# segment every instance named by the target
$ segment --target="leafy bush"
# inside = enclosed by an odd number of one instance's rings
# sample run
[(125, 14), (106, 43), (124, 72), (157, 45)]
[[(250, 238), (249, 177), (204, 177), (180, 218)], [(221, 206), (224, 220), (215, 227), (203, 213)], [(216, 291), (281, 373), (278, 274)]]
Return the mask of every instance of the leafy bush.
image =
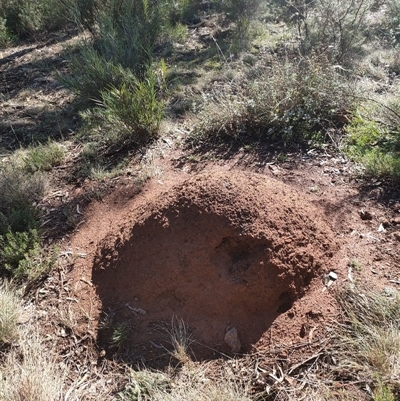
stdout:
[(205, 101), (206, 105), (194, 126), (193, 134), (195, 141), (214, 140), (234, 141), (259, 140), (276, 140), (285, 142), (306, 141), (310, 139), (329, 128), (337, 128), (343, 126), (343, 120), (353, 107), (349, 97), (350, 86), (336, 70), (325, 59), (303, 58), (299, 60), (288, 59), (284, 60), (275, 59), (270, 66), (257, 65), (252, 74), (240, 84), (228, 89), (222, 94), (218, 93), (212, 98), (206, 96)]
[(163, 105), (159, 98), (157, 77), (155, 73), (150, 73), (149, 76), (142, 80), (134, 78), (128, 84), (124, 84), (118, 89), (114, 87), (102, 94), (103, 98), (101, 105), (104, 109), (103, 115), (107, 121), (115, 125), (123, 126), (131, 138), (133, 142), (140, 143), (146, 142), (157, 134), (160, 122), (162, 117)]
[(4, 19), (6, 28), (9, 33), (22, 37), (31, 35), (39, 31), (58, 29), (64, 26), (69, 22), (65, 15), (65, 8), (60, 0), (5, 0), (0, 3), (0, 17)]
[[(132, 73), (139, 79), (145, 77), (152, 61), (153, 49), (161, 30), (160, 8), (156, 5), (151, 7), (147, 0), (122, 1), (118, 2), (114, 0), (113, 7), (99, 17), (98, 25), (98, 32), (93, 43), (84, 43), (79, 52), (71, 61), (71, 76), (61, 78), (62, 83), (79, 94), (85, 101), (92, 102), (102, 99), (102, 92), (112, 87), (119, 88)], [(119, 4), (118, 10), (114, 8)]]
[(223, 0), (221, 3), (222, 8), (227, 13), (228, 19), (235, 23), (235, 29), (233, 37), (232, 48), (233, 53), (237, 55), (240, 51), (244, 50), (247, 46), (250, 23), (257, 15), (257, 13), (260, 8), (262, 3), (261, 0)]
[(296, 0), (294, 1), (278, 1), (284, 9), (283, 14), (291, 24), (295, 25), (300, 42), (300, 48), (303, 54), (325, 54), (333, 62), (347, 65), (351, 64), (354, 58), (359, 54), (361, 44), (365, 41), (368, 31), (368, 27), (366, 21), (366, 17), (368, 12), (374, 4), (374, 0), (317, 0), (313, 1), (305, 0)]
[(0, 260), (5, 270), (13, 275), (21, 275), (16, 273), (20, 267), (20, 263), (39, 249), (39, 237), (36, 229), (32, 229), (24, 232), (18, 232), (14, 233), (10, 232), (0, 236)]
[[(125, 82), (119, 87), (111, 87), (101, 93), (102, 98), (94, 109), (82, 113), (83, 120), (87, 123), (87, 129), (83, 131), (83, 137), (96, 144), (97, 151), (112, 152), (138, 145), (145, 144), (158, 136), (159, 127), (163, 114), (164, 103), (162, 94), (163, 82), (163, 69), (159, 73), (150, 70), (147, 77), (140, 80), (133, 75), (126, 73)], [(101, 130), (97, 129), (100, 124)]]
[(384, 17), (380, 24), (380, 32), (382, 37), (390, 44), (395, 45), (400, 42), (400, 0), (388, 0), (386, 8)]
[(36, 279), (49, 272), (55, 265), (57, 258), (57, 252), (55, 248), (50, 252), (45, 252), (40, 245), (40, 239), (37, 230), (32, 229), (28, 231), (12, 233), (12, 231), (0, 236), (0, 261), (5, 273), (14, 279), (31, 281)]
[(9, 46), (11, 46), (14, 41), (14, 37), (10, 34), (8, 29), (6, 25), (6, 21), (5, 19), (0, 17), (0, 49), (5, 48)]
[(102, 5), (106, 6), (106, 4), (97, 0), (57, 0), (62, 3), (65, 8), (70, 19), (75, 22), (75, 24), (83, 30), (88, 30), (93, 33), (95, 32), (96, 17)]
[(347, 153), (356, 161), (362, 164), (365, 168), (367, 175), (375, 177), (388, 177), (400, 182), (400, 124), (397, 126), (391, 126), (377, 121), (364, 118), (357, 114), (346, 129), (349, 135), (347, 140), (346, 149)]
[(70, 67), (72, 74), (69, 76), (60, 76), (59, 79), (62, 84), (80, 96), (84, 102), (92, 103), (101, 100), (101, 92), (112, 86), (119, 86), (129, 74), (126, 70), (103, 57), (91, 44), (86, 44), (81, 47), (78, 55), (74, 56), (70, 61)]
[(65, 85), (76, 92), (85, 102), (97, 105), (95, 109), (83, 113), (83, 118), (90, 124), (99, 121), (107, 126), (107, 134), (97, 135), (96, 129), (89, 133), (91, 142), (96, 137), (100, 148), (107, 149), (125, 148), (133, 144), (144, 144), (156, 136), (162, 116), (163, 107), (162, 92), (164, 85), (163, 79), (165, 66), (162, 62), (161, 75), (154, 71), (152, 64), (154, 47), (161, 34), (163, 27), (161, 12), (164, 2), (160, 2), (150, 5), (147, 0), (121, 1), (112, 0), (109, 10), (103, 9), (98, 21), (98, 30), (92, 43), (84, 43), (78, 54), (71, 61), (72, 76), (60, 78)]
[(42, 278), (46, 275), (53, 269), (57, 262), (58, 254), (57, 248), (54, 248), (48, 251), (42, 248), (38, 242), (25, 256), (24, 258), (19, 261), (18, 265), (15, 269), (11, 269), (10, 272), (13, 277), (19, 280), (32, 281)]
[(198, 17), (197, 16), (198, 11), (199, 1), (195, 0), (178, 0), (176, 1), (170, 1), (172, 2), (164, 1), (164, 9), (167, 13), (167, 19), (168, 23), (174, 26), (181, 23), (190, 23), (197, 22)]
[[(35, 205), (44, 195), (46, 188), (46, 181), (42, 175), (36, 174), (28, 174), (22, 169), (11, 163), (0, 171), (0, 264), (2, 272), (11, 275), (19, 277), (27, 277), (28, 273), (23, 265), (24, 261), (36, 255), (40, 249), (39, 247), (40, 241), (37, 229), (39, 225), (39, 213)], [(36, 269), (40, 266), (32, 266)]]

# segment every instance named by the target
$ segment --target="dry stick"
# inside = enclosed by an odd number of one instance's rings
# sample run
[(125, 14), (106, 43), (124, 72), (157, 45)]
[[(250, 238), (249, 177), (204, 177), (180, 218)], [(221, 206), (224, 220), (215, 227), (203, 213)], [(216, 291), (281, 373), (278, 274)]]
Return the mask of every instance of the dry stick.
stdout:
[(313, 360), (314, 359), (319, 358), (324, 353), (320, 352), (316, 354), (293, 366), (292, 366), (288, 372), (290, 374), (295, 370), (300, 367)]
[(311, 342), (307, 341), (308, 342), (299, 343), (292, 345), (282, 345), (273, 349), (263, 351), (259, 350), (255, 351), (257, 352), (252, 353), (252, 355), (256, 355), (272, 353), (279, 353), (283, 350), (282, 349), (286, 350), (290, 350), (297, 349), (308, 346), (317, 345), (321, 345), (327, 342), (329, 339), (325, 338), (322, 340), (317, 339)]
[(215, 43), (217, 47), (217, 48), (221, 54), (225, 62), (225, 64), (228, 64), (227, 60), (220, 47), (217, 41), (214, 37), (213, 35), (210, 35), (213, 40)]

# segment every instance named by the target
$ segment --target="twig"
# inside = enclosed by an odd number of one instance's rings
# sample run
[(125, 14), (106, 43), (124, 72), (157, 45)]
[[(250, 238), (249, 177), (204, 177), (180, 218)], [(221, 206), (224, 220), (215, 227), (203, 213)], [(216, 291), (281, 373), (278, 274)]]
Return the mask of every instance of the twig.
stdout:
[(219, 45), (218, 44), (217, 40), (215, 39), (213, 35), (210, 35), (213, 40), (215, 43), (217, 47), (217, 48), (222, 56), (225, 62), (225, 64), (228, 64), (228, 62)]
[(324, 353), (320, 352), (316, 354), (293, 366), (288, 372), (290, 374), (295, 370), (309, 362), (320, 357)]

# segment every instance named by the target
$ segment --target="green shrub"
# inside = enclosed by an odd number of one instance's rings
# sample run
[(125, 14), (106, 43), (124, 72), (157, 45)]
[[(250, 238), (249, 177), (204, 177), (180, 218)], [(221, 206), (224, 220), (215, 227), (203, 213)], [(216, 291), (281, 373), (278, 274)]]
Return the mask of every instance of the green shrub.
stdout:
[(57, 262), (58, 254), (57, 248), (53, 248), (52, 250), (48, 251), (44, 250), (39, 243), (26, 254), (24, 258), (19, 261), (18, 265), (15, 269), (11, 269), (10, 272), (13, 277), (19, 280), (32, 281), (36, 280), (42, 277), (47, 274), (53, 269)]
[(96, 0), (57, 0), (63, 4), (65, 12), (67, 12), (67, 16), (82, 30), (88, 30), (93, 33), (95, 32), (96, 18), (102, 5), (106, 7), (106, 3)]
[(14, 41), (14, 37), (10, 34), (8, 29), (6, 25), (6, 21), (5, 19), (0, 17), (0, 49), (8, 47), (12, 45)]
[(103, 108), (103, 115), (107, 121), (111, 123), (115, 126), (123, 127), (130, 137), (133, 142), (140, 143), (144, 143), (157, 135), (160, 122), (162, 117), (163, 105), (158, 92), (158, 85), (156, 73), (151, 73), (144, 80), (133, 79), (127, 84), (123, 83), (119, 89), (114, 87), (109, 90), (102, 93), (103, 98), (101, 105)]
[(161, 39), (166, 41), (167, 42), (169, 41), (178, 43), (182, 44), (186, 43), (186, 42), (188, 35), (188, 26), (179, 22), (178, 23), (171, 25), (165, 27), (163, 34)]
[(70, 68), (73, 73), (69, 76), (60, 76), (59, 79), (62, 84), (77, 94), (85, 102), (92, 103), (101, 100), (101, 92), (112, 86), (119, 86), (126, 78), (129, 72), (119, 66), (117, 66), (111, 61), (104, 58), (95, 50), (91, 44), (86, 44), (81, 47), (78, 54), (70, 59)]
[(388, 0), (386, 8), (384, 17), (380, 23), (380, 34), (389, 44), (396, 45), (400, 42), (400, 0)]
[(179, 0), (175, 1), (165, 1), (164, 10), (167, 11), (167, 19), (168, 23), (174, 26), (181, 23), (189, 23), (193, 22), (196, 18), (197, 9), (198, 1), (194, 0)]
[[(355, 115), (346, 129), (348, 136), (346, 143), (345, 150), (354, 160), (362, 164), (365, 168), (366, 175), (374, 177), (387, 177), (399, 182), (400, 178), (400, 116), (397, 125), (394, 120), (392, 126), (388, 122), (384, 122), (382, 118), (377, 117), (377, 121), (371, 115), (371, 119), (364, 118), (359, 115)], [(389, 115), (388, 111), (386, 111), (385, 115)]]
[(216, 141), (247, 141), (255, 140), (293, 142), (303, 142), (311, 139), (330, 128), (337, 128), (343, 126), (343, 117), (351, 111), (352, 107), (349, 95), (351, 86), (325, 59), (303, 58), (299, 60), (288, 59), (284, 60), (275, 59), (269, 66), (256, 66), (253, 75), (248, 77), (238, 89), (236, 83), (234, 88), (212, 97), (206, 96), (205, 101), (206, 105), (194, 126), (193, 133), (195, 141), (211, 140)]
[(94, 109), (81, 113), (82, 117), (86, 124), (86, 129), (82, 130), (82, 139), (96, 144), (96, 154), (103, 153), (125, 150), (138, 145), (144, 145), (158, 136), (159, 127), (163, 114), (164, 103), (163, 96), (164, 83), (163, 79), (164, 73), (162, 68), (159, 72), (149, 71), (148, 76), (140, 80), (132, 74), (127, 75), (124, 83), (119, 87), (111, 87), (101, 93), (102, 98)]
[(9, 33), (22, 37), (29, 36), (39, 31), (59, 29), (68, 23), (68, 19), (65, 14), (65, 8), (60, 0), (5, 0), (0, 3), (0, 17), (5, 20), (5, 25)]
[(284, 9), (284, 14), (289, 22), (296, 26), (297, 33), (300, 43), (300, 48), (303, 54), (325, 54), (332, 62), (346, 65), (350, 65), (360, 52), (362, 43), (365, 41), (368, 33), (368, 27), (366, 17), (368, 12), (374, 4), (374, 0), (317, 0), (313, 1), (305, 0), (296, 0), (294, 1), (285, 1), (283, 5)]
[(249, 36), (248, 38), (250, 24), (251, 20), (255, 19), (262, 3), (261, 0), (223, 0), (221, 3), (222, 8), (227, 14), (228, 20), (229, 20), (235, 23), (235, 27), (233, 37), (231, 51), (236, 55), (241, 51), (247, 48)]
[(24, 232), (18, 232), (14, 233), (10, 232), (0, 236), (0, 260), (6, 271), (14, 275), (20, 266), (20, 262), (29, 257), (32, 253), (36, 252), (39, 246), (39, 237), (36, 229), (32, 229)]
[(139, 79), (144, 78), (152, 62), (153, 50), (162, 28), (160, 10), (157, 3), (151, 7), (147, 0), (121, 1), (113, 0), (113, 6), (100, 16), (98, 22), (98, 32), (93, 43), (84, 43), (78, 55), (71, 59), (71, 75), (67, 77), (62, 77), (60, 81), (69, 88), (78, 93), (85, 101), (92, 102), (102, 100), (102, 92), (112, 87), (119, 88), (132, 73)]
[(132, 331), (132, 327), (131, 322), (127, 321), (125, 322), (117, 323), (113, 329), (113, 330), (111, 338), (111, 345), (114, 347), (120, 348), (124, 346), (129, 339)]
[(40, 245), (40, 239), (37, 230), (33, 229), (28, 231), (15, 233), (9, 232), (0, 236), (0, 265), (3, 266), (4, 272), (9, 276), (19, 280), (25, 280), (29, 281), (34, 280), (47, 273), (54, 267), (57, 259), (57, 253), (55, 249), (49, 253), (45, 252)]

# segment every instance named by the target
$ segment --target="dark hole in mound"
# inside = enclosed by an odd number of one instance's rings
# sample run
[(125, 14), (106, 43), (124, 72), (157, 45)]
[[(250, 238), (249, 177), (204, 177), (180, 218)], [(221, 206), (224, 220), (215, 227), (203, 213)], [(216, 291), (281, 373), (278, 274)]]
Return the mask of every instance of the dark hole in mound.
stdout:
[(311, 268), (300, 274), (294, 274), (277, 263), (276, 252), (281, 252), (283, 247), (274, 245), (273, 241), (267, 238), (243, 235), (240, 227), (233, 225), (229, 219), (215, 213), (208, 213), (195, 205), (167, 210), (158, 214), (153, 214), (140, 223), (133, 226), (127, 240), (101, 249), (93, 270), (93, 280), (105, 311), (114, 310), (118, 321), (129, 321), (133, 324), (129, 339), (131, 344), (136, 346), (136, 352), (147, 360), (153, 355), (166, 351), (154, 345), (162, 345), (168, 348), (167, 342), (154, 327), (175, 317), (182, 319), (193, 332), (195, 357), (199, 360), (220, 355), (213, 350), (230, 353), (232, 350), (224, 340), (228, 328), (236, 327), (241, 343), (240, 353), (249, 351), (280, 313), (286, 312), (303, 293), (304, 282), (310, 282), (313, 272)]

